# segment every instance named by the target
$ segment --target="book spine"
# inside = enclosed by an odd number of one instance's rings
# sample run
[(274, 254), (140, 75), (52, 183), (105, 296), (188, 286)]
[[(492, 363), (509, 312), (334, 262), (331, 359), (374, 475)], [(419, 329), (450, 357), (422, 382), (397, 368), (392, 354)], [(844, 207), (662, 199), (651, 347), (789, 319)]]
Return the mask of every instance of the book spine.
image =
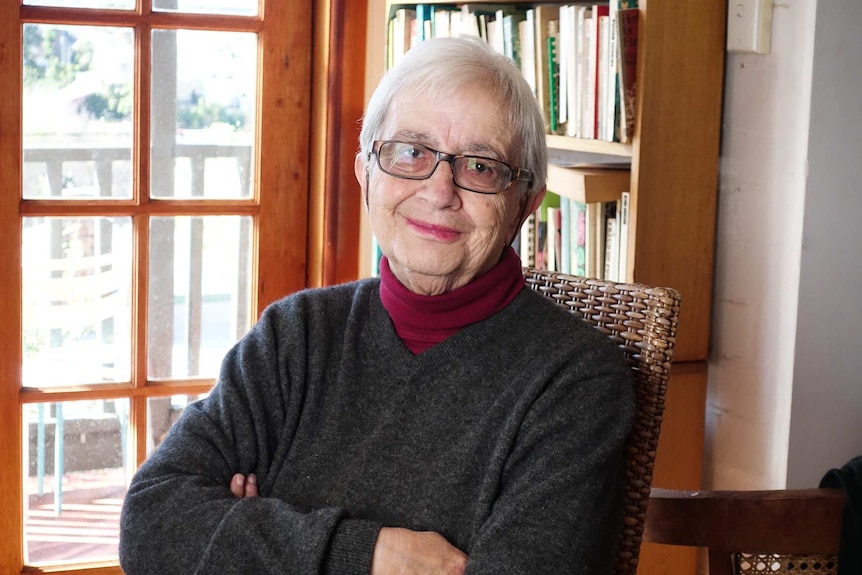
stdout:
[(549, 102), (549, 125), (550, 133), (556, 134), (558, 130), (558, 104), (559, 82), (559, 65), (556, 48), (557, 38), (556, 21), (550, 21), (547, 40), (548, 66)]

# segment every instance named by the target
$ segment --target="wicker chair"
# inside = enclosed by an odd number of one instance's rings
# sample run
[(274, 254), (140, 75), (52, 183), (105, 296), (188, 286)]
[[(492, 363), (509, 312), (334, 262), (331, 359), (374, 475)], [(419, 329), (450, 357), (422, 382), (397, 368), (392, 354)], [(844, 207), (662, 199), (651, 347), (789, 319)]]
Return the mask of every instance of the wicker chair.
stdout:
[(625, 523), (620, 536), (615, 575), (632, 575), (636, 574), (644, 524), (674, 345), (679, 313), (680, 294), (672, 289), (633, 284), (622, 284), (526, 268), (524, 274), (528, 285), (585, 320), (607, 335), (622, 348), (632, 367), (637, 407), (634, 425), (627, 443), (628, 454), (625, 503)]
[(702, 547), (708, 548), (709, 575), (836, 575), (845, 495), (842, 489), (818, 489), (751, 491), (684, 491), (653, 488), (647, 512), (645, 540), (653, 543)]

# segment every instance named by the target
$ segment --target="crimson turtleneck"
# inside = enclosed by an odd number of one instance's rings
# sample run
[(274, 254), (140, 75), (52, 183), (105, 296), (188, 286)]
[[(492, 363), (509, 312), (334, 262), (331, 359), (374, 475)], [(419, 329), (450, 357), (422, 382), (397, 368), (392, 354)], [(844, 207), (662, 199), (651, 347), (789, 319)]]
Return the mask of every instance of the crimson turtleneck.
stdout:
[(416, 294), (401, 284), (391, 271), (385, 256), (380, 261), (380, 295), (382, 304), (392, 319), (397, 334), (414, 354), (418, 354), (453, 335), (465, 326), (482, 320), (501, 310), (512, 301), (525, 285), (519, 256), (510, 247), (505, 250), (499, 262), (488, 272), (454, 291), (432, 296)]

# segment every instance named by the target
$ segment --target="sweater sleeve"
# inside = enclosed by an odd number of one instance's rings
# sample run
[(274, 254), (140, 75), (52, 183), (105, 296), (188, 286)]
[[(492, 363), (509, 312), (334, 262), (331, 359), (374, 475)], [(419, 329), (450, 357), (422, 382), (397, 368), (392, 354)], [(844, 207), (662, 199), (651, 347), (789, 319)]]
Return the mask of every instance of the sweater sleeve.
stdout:
[[(266, 496), (274, 478), (273, 460), (280, 450), (288, 450), (296, 417), (294, 395), (303, 393), (302, 385), (291, 386), (284, 381), (289, 378), (269, 316), (265, 313), (260, 322), (225, 357), (218, 383), (206, 399), (189, 406), (158, 449), (141, 467), (132, 480), (123, 507), (120, 532), (120, 563), (126, 575), (145, 575), (330, 573), (368, 575), (379, 525), (373, 522), (346, 518), (344, 511), (337, 508), (308, 509), (297, 503)], [(233, 473), (256, 473), (261, 497), (234, 499), (228, 488)]]
[(467, 575), (512, 573), (607, 575), (611, 573), (619, 530), (623, 521), (624, 443), (633, 419), (634, 397), (629, 371), (615, 350), (599, 347), (585, 357), (569, 362), (554, 373), (542, 374), (549, 379), (523, 419), (515, 443), (511, 446), (491, 514), (480, 528), (470, 548)]

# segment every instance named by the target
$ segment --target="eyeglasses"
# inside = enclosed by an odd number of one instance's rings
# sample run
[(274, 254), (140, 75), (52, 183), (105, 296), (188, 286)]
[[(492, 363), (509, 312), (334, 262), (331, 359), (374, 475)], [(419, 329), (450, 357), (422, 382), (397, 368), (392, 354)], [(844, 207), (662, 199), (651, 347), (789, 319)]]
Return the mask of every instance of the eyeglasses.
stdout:
[(373, 143), (371, 155), (376, 155), (379, 168), (386, 174), (403, 179), (420, 180), (431, 178), (440, 161), (448, 162), (451, 168), (455, 185), (468, 191), (485, 194), (497, 194), (506, 191), (514, 181), (522, 181), (532, 183), (533, 175), (529, 170), (514, 168), (498, 160), (479, 156), (446, 154), (419, 143), (377, 140)]

